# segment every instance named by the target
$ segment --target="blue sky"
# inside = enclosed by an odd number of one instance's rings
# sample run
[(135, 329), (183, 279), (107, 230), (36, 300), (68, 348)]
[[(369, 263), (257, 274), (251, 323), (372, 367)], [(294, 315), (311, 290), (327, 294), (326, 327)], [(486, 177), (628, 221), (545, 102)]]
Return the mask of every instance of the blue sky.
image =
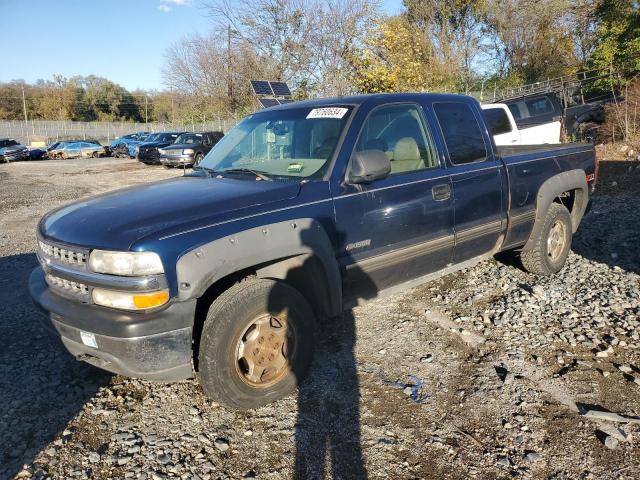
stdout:
[[(56, 73), (67, 77), (94, 74), (105, 77), (129, 89), (162, 89), (162, 68), (166, 47), (179, 39), (195, 32), (207, 33), (211, 21), (198, 6), (200, 0), (0, 0), (0, 83), (19, 78), (31, 83), (40, 78), (49, 79)], [(398, 13), (402, 7), (402, 0), (383, 0), (384, 9), (389, 13)]]

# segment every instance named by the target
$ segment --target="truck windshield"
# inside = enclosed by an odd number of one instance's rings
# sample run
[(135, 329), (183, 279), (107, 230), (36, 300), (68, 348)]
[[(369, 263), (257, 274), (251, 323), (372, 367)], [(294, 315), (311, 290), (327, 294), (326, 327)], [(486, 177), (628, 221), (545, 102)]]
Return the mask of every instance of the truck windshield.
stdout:
[(184, 133), (186, 134), (182, 134), (176, 139), (175, 143), (178, 144), (192, 144), (201, 143), (202, 141), (202, 134), (188, 133)]
[(348, 118), (351, 108), (347, 106), (330, 106), (332, 107), (298, 108), (260, 112), (246, 118), (221, 139), (200, 164), (202, 168), (219, 173), (232, 170), (238, 170), (258, 172), (267, 176), (298, 177), (306, 178), (321, 176), (326, 170)]

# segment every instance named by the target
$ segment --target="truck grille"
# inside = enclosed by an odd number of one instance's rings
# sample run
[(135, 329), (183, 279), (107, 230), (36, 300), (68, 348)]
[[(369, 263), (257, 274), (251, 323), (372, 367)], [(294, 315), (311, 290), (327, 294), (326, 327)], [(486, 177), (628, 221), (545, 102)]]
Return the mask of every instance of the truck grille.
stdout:
[(88, 302), (90, 299), (90, 294), (89, 287), (84, 284), (71, 281), (54, 276), (48, 273), (45, 278), (47, 283), (51, 288), (53, 290), (60, 295), (84, 302)]
[(69, 248), (64, 248), (59, 246), (46, 243), (41, 240), (38, 243), (41, 255), (53, 263), (75, 266), (85, 268), (88, 257), (88, 252), (76, 250)]
[(75, 247), (59, 244), (54, 244), (38, 238), (38, 256), (42, 264), (46, 274), (45, 278), (47, 283), (53, 292), (62, 296), (78, 301), (86, 303), (90, 302), (90, 287), (85, 284), (62, 278), (53, 274), (49, 266), (59, 266), (73, 269), (83, 271), (87, 270), (87, 265), (89, 254), (89, 250), (85, 250)]

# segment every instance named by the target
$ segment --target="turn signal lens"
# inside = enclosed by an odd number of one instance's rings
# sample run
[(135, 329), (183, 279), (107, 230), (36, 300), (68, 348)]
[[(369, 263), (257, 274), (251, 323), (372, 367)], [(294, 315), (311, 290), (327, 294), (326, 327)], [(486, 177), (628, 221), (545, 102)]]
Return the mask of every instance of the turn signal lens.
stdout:
[(148, 309), (157, 307), (163, 305), (169, 300), (169, 296), (168, 291), (164, 290), (162, 291), (149, 294), (139, 294), (133, 295), (133, 301), (136, 308), (141, 309)]
[(168, 290), (164, 290), (148, 293), (131, 293), (114, 291), (95, 288), (92, 292), (92, 298), (95, 304), (117, 309), (128, 310), (144, 310), (158, 307), (163, 305), (169, 301), (169, 294)]

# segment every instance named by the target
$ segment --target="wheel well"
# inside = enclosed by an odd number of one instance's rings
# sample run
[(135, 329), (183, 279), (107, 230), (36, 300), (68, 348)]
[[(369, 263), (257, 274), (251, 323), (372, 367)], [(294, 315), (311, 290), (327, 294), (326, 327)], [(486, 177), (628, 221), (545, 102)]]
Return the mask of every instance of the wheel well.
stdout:
[(230, 274), (211, 284), (197, 301), (192, 338), (194, 355), (193, 359), (195, 371), (198, 371), (199, 344), (205, 320), (210, 306), (215, 299), (225, 291), (235, 284), (244, 281), (253, 277), (279, 280), (288, 284), (300, 292), (310, 304), (317, 318), (324, 316), (332, 316), (336, 314), (332, 309), (329, 291), (328, 278), (321, 261), (317, 256), (310, 254), (302, 254), (258, 265)]
[(571, 214), (574, 207), (575, 202), (576, 190), (573, 190), (569, 190), (561, 193), (561, 194), (554, 198), (553, 203), (558, 203), (566, 207)]
[(199, 348), (202, 331), (207, 314), (210, 306), (218, 296), (235, 284), (240, 282), (255, 275), (255, 270), (251, 269), (246, 269), (226, 276), (218, 280), (208, 287), (206, 291), (197, 300), (192, 336), (193, 344), (193, 357), (194, 369), (198, 371)]
[(581, 216), (584, 210), (583, 203), (588, 201), (588, 195), (581, 187), (563, 192), (554, 198), (553, 202), (558, 203), (565, 206), (571, 215), (574, 231), (574, 233), (581, 220)]

